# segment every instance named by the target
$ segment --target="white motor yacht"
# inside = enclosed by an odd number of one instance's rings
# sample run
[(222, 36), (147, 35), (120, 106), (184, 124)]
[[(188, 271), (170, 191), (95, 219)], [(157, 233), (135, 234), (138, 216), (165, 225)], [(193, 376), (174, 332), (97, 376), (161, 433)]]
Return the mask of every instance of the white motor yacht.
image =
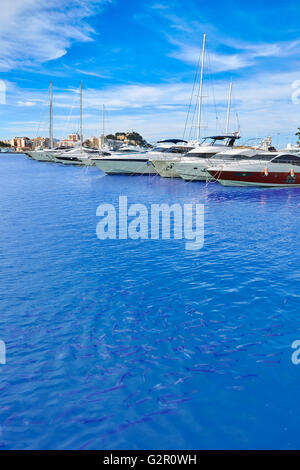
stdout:
[[(147, 151), (147, 149), (135, 147), (133, 151), (128, 152), (128, 147), (123, 147), (117, 151), (108, 156), (93, 158), (93, 160), (97, 168), (110, 175), (113, 174), (128, 174), (132, 175), (137, 174), (144, 174), (148, 175), (157, 173), (153, 165), (151, 164), (150, 159), (153, 154), (160, 154), (166, 151), (178, 143), (179, 139), (172, 139), (158, 142), (154, 149)], [(136, 149), (140, 149), (137, 152)]]
[(211, 162), (219, 164), (226, 163), (230, 161), (236, 161), (255, 157), (258, 153), (262, 154), (265, 153), (273, 155), (276, 150), (267, 139), (264, 139), (260, 145), (256, 147), (247, 147), (243, 146), (239, 147), (223, 146), (223, 152), (219, 147), (218, 152), (212, 153), (205, 153), (203, 159), (200, 153), (196, 158), (192, 158), (183, 159), (174, 164), (175, 169), (182, 179), (189, 181), (201, 181), (210, 180), (211, 176), (207, 169), (211, 164)]
[(71, 150), (62, 151), (57, 153), (53, 155), (53, 160), (57, 163), (61, 163), (67, 165), (73, 165), (90, 166), (94, 165), (92, 158), (97, 157), (102, 153), (96, 149), (91, 149), (83, 147), (78, 147), (80, 148), (75, 148)]
[(184, 155), (176, 158), (168, 156), (165, 161), (161, 160), (152, 161), (159, 174), (164, 177), (171, 176), (181, 177), (186, 180), (206, 180), (206, 161), (213, 156), (222, 151), (232, 148), (235, 142), (240, 137), (235, 134), (230, 136), (217, 136), (207, 137), (203, 139), (202, 143), (191, 150)]
[(61, 153), (63, 150), (61, 148), (57, 149), (44, 149), (28, 151), (24, 152), (28, 157), (33, 159), (37, 161), (50, 162), (54, 162), (55, 160), (54, 158), (56, 154)]
[(164, 144), (164, 147), (157, 147), (152, 150), (149, 154), (149, 160), (155, 169), (158, 174), (162, 177), (179, 177), (174, 171), (172, 163), (176, 161), (182, 157), (182, 155), (186, 154), (190, 151), (196, 146), (196, 142), (188, 142), (183, 140), (175, 139), (169, 139), (171, 140), (163, 141), (159, 142), (159, 144)]

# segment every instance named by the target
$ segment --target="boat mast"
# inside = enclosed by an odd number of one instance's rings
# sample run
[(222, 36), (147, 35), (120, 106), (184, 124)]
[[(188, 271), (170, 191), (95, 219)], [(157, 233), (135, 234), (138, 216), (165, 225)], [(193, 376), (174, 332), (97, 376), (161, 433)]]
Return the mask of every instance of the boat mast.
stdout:
[(226, 130), (226, 135), (228, 135), (229, 129), (230, 114), (231, 106), (232, 90), (232, 86), (233, 84), (231, 80), (230, 84), (229, 93), (228, 106), (227, 113)]
[(50, 149), (53, 149), (53, 84), (51, 80), (50, 85), (50, 118), (49, 135), (50, 145)]
[(103, 150), (104, 142), (104, 121), (105, 111), (105, 107), (103, 103), (102, 112), (102, 132), (101, 147)]
[(198, 142), (200, 141), (201, 127), (201, 112), (202, 108), (203, 90), (203, 80), (204, 66), (205, 50), (206, 38), (206, 34), (204, 34), (203, 39), (202, 61), (201, 70), (200, 85), (199, 102), (198, 117), (197, 138)]
[(82, 149), (83, 140), (82, 123), (82, 81), (80, 84), (80, 146)]

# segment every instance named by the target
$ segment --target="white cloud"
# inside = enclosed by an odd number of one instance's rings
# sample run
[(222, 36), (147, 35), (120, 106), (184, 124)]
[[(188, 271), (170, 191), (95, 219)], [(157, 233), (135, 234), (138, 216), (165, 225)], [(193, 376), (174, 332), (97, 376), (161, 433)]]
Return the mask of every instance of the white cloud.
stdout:
[(30, 107), (35, 106), (36, 103), (32, 101), (18, 101), (17, 104), (19, 107)]
[[(230, 46), (238, 52), (233, 53), (221, 54), (210, 50), (208, 46), (206, 50), (207, 57), (210, 63), (212, 73), (236, 70), (253, 65), (254, 65), (257, 58), (278, 57), (287, 57), (298, 52), (300, 48), (300, 41), (296, 41), (268, 44), (238, 44), (231, 41)], [(173, 51), (169, 55), (184, 62), (192, 64), (197, 64), (201, 50), (201, 45), (197, 46), (186, 44), (170, 39), (171, 43), (177, 46), (177, 50)]]
[[(99, 133), (101, 122), (101, 109), (103, 102), (106, 107), (106, 133), (121, 130), (137, 130), (150, 140), (166, 137), (182, 137), (186, 114), (192, 87), (192, 83), (170, 83), (172, 84), (145, 85), (141, 84), (117, 86), (102, 90), (84, 89), (83, 94), (85, 136)], [(299, 124), (300, 105), (293, 104), (292, 95), (295, 91), (292, 85), (300, 76), (298, 72), (256, 74), (234, 81), (231, 122), (231, 130), (236, 130), (237, 126), (236, 113), (238, 113), (243, 137), (290, 134), (289, 140), (293, 140), (293, 135)], [(224, 131), (228, 89), (228, 82), (224, 80), (214, 80), (214, 95), (206, 80), (205, 84), (203, 111), (203, 135)], [(36, 106), (24, 107), (24, 132), (35, 135), (42, 113), (44, 117), (44, 133), (47, 134), (48, 100), (46, 91), (22, 90), (8, 83), (8, 96), (7, 103), (28, 102), (36, 102)], [(54, 87), (54, 119), (56, 136), (63, 137), (67, 132), (78, 129), (78, 113), (79, 109), (78, 90), (63, 91)], [(14, 133), (21, 133), (22, 126), (15, 126)], [(28, 121), (33, 121), (36, 120), (29, 133)], [(216, 120), (214, 100), (218, 111), (218, 120)], [(9, 131), (2, 128), (2, 134)], [(8, 126), (13, 128), (13, 122)]]
[(93, 37), (93, 31), (84, 20), (95, 13), (104, 2), (110, 0), (88, 0), (84, 2), (80, 0), (13, 0), (1, 3), (0, 54), (0, 71), (7, 71), (21, 65), (32, 65), (56, 59), (65, 55), (72, 42), (76, 41), (83, 42), (91, 41)]

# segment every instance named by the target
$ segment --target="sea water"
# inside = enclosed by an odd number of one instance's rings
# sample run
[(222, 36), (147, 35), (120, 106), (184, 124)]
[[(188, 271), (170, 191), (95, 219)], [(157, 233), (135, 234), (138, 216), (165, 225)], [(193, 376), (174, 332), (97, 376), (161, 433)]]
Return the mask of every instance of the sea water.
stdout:
[[(179, 179), (162, 179), (157, 176), (106, 176), (96, 168), (76, 167), (32, 161), (25, 156), (2, 154), (0, 160), (1, 261), (0, 266), (0, 340), (5, 346), (6, 360), (0, 364), (0, 448), (6, 449), (225, 449), (300, 448), (299, 399), (300, 367), (292, 358), (294, 341), (300, 340), (299, 277), (298, 257), (300, 245), (300, 189), (225, 188), (218, 184), (187, 183)], [(204, 244), (200, 251), (187, 251), (183, 240), (98, 240), (96, 208), (103, 203), (117, 204), (120, 195), (127, 196), (129, 203), (204, 204), (205, 219)]]

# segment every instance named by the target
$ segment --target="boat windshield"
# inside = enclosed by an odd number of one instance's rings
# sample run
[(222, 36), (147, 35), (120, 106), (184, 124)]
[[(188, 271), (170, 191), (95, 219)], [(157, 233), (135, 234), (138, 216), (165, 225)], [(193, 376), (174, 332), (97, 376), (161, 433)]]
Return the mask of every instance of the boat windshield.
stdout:
[(205, 137), (202, 142), (201, 145), (208, 146), (215, 146), (213, 145), (219, 146), (232, 147), (234, 144), (235, 140), (240, 137), (238, 137), (233, 135), (231, 136), (217, 136)]

